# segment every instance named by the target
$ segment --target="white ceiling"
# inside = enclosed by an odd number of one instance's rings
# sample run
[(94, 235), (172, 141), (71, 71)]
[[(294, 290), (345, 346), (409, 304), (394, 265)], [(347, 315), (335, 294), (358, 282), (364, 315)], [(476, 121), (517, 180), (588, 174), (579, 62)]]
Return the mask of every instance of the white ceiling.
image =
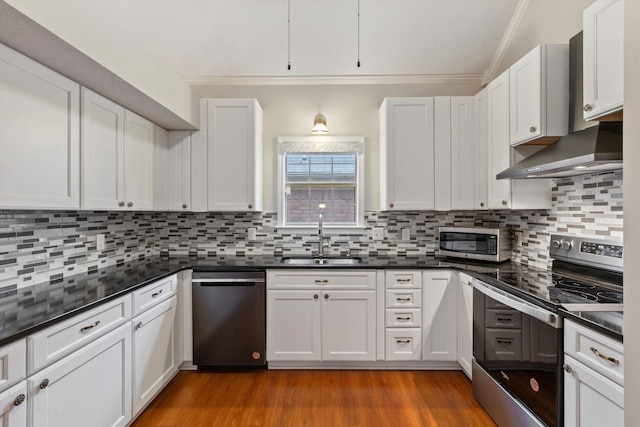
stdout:
[(290, 0), (291, 28), (290, 42), (291, 70), (287, 70), (288, 53), (287, 0), (49, 0), (17, 0), (13, 3), (37, 1), (39, 7), (48, 7), (52, 13), (64, 15), (89, 37), (102, 37), (113, 42), (114, 46), (130, 46), (145, 50), (167, 62), (179, 73), (191, 81), (204, 82), (222, 77), (376, 76), (413, 76), (418, 75), (479, 76), (490, 68), (520, 0), (360, 0), (360, 68), (356, 68), (358, 53), (357, 0)]

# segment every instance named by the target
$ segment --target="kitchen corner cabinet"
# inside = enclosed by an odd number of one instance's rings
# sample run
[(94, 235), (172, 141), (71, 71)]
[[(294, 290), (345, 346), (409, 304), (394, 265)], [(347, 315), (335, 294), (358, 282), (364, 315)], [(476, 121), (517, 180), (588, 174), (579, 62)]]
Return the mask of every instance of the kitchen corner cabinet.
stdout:
[(209, 99), (207, 103), (208, 176), (208, 211), (262, 211), (262, 110), (256, 99)]
[(423, 271), (422, 308), (422, 322), (423, 345), (422, 358), (426, 361), (457, 361), (457, 287), (453, 272), (448, 270), (440, 270), (436, 271)]
[(80, 175), (79, 170), (80, 148), (80, 88), (78, 84), (7, 47), (0, 43), (0, 208), (43, 209), (78, 209), (80, 205)]
[(86, 88), (82, 88), (82, 159), (81, 164), (82, 188), (81, 209), (138, 210), (153, 210), (154, 156), (154, 124)]
[(158, 127), (156, 127), (156, 161), (155, 168), (156, 172), (155, 183), (155, 209), (178, 211), (191, 211), (191, 131), (168, 131), (165, 138), (158, 139)]
[(510, 67), (510, 141), (513, 146), (525, 143), (540, 145), (549, 145), (568, 133), (569, 111), (569, 55), (568, 44), (544, 44), (537, 46)]
[(477, 180), (486, 179), (486, 175), (479, 176), (476, 172), (477, 165), (481, 162), (476, 151), (477, 146), (474, 135), (474, 97), (451, 97), (451, 104), (451, 208), (455, 210), (471, 210), (476, 208), (475, 195), (475, 185)]
[(471, 276), (464, 273), (459, 273), (457, 284), (457, 348), (458, 362), (465, 374), (471, 379), (472, 377), (472, 363), (473, 311), (473, 288)]
[(267, 272), (267, 361), (372, 361), (376, 359), (376, 273), (369, 271), (355, 272), (333, 271), (287, 271), (276, 270)]
[(603, 120), (622, 120), (622, 112), (624, 96), (624, 0), (597, 0), (583, 12), (583, 74), (584, 120), (598, 119)]
[(126, 426), (131, 419), (131, 325), (127, 323), (115, 330), (97, 339), (27, 379), (28, 398), (28, 406), (30, 425), (41, 427), (74, 426)]
[(551, 209), (551, 179), (507, 179), (497, 180), (496, 175), (541, 147), (518, 147), (512, 148), (510, 144), (510, 70), (508, 69), (487, 85), (487, 208), (492, 209)]
[(380, 190), (381, 210), (433, 210), (435, 206), (434, 139), (434, 98), (385, 98), (380, 108)]

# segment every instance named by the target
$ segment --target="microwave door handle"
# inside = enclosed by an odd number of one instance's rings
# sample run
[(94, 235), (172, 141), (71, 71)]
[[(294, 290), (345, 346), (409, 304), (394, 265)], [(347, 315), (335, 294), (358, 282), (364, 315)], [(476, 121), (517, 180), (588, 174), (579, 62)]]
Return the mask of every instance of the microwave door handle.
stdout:
[(556, 315), (547, 311), (525, 302), (510, 295), (502, 292), (478, 280), (474, 280), (473, 283), (474, 288), (491, 298), (501, 303), (535, 318), (557, 329), (561, 328), (561, 325)]

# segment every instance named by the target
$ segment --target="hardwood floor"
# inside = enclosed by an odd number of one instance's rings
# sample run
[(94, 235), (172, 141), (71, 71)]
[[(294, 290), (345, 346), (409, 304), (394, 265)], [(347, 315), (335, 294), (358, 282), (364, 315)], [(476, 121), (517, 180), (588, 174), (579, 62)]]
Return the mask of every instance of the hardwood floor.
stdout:
[(479, 426), (496, 426), (472, 396), (471, 384), (460, 371), (347, 371), (307, 370), (266, 370), (248, 372), (180, 372), (168, 386), (135, 422), (132, 427), (206, 426), (227, 427), (350, 427)]

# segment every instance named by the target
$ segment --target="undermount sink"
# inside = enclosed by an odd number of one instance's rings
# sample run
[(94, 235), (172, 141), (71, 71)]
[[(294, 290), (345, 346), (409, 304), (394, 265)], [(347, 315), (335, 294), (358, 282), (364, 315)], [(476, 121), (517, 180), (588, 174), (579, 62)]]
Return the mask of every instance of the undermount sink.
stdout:
[(362, 259), (358, 257), (317, 257), (295, 256), (289, 257), (283, 257), (279, 262), (283, 264), (294, 265), (354, 265), (362, 263)]

